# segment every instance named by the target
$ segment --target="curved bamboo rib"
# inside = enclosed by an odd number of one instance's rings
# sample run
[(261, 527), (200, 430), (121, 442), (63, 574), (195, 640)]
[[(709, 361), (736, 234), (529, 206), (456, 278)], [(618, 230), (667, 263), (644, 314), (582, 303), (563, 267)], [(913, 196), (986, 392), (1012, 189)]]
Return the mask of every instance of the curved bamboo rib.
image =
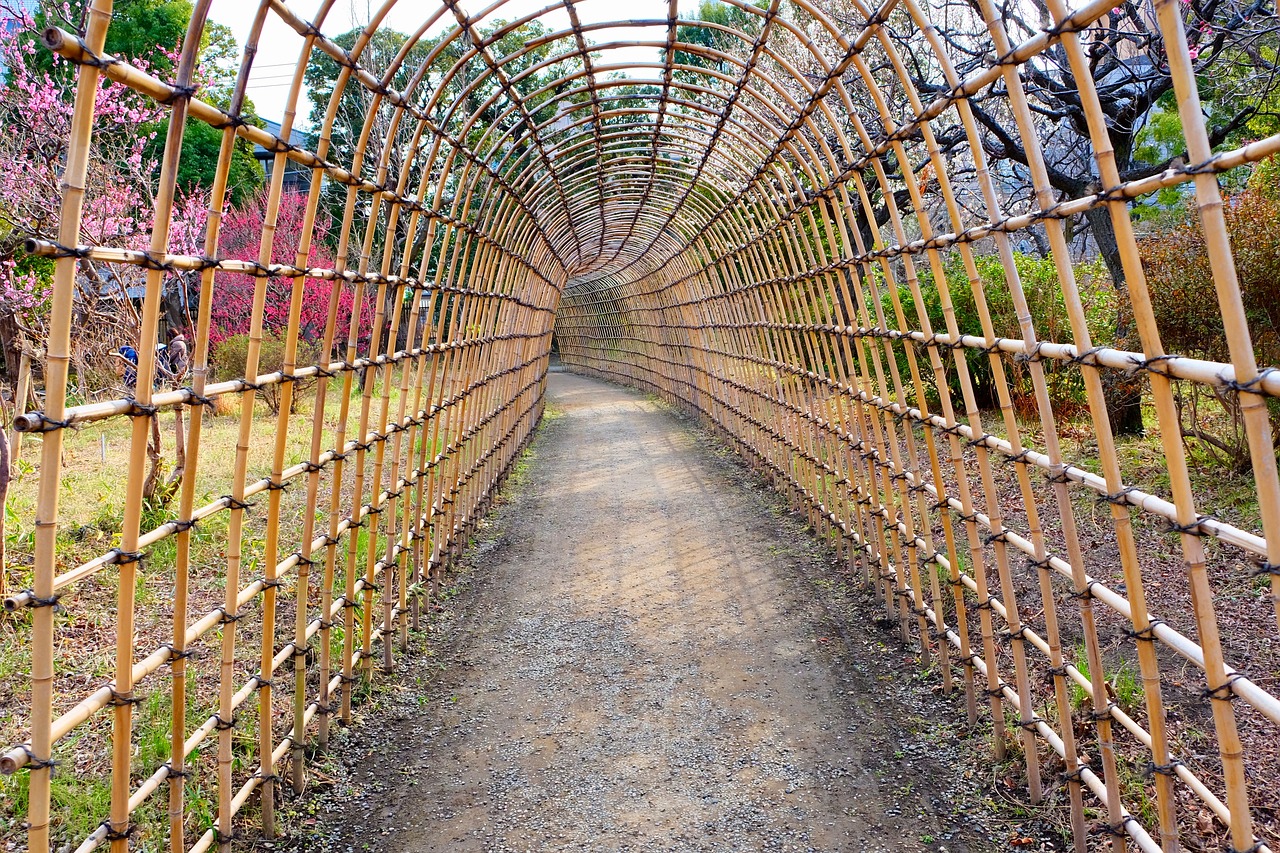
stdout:
[[(959, 683), (970, 721), (991, 720), (993, 761), (1016, 745), (1033, 802), (1065, 783), (1077, 851), (1094, 849), (1099, 828), (1142, 850), (1172, 853), (1201, 806), (1227, 829), (1233, 850), (1271, 851), (1252, 823), (1258, 786), (1240, 730), (1280, 728), (1276, 678), (1224, 653), (1203, 540), (1262, 566), (1280, 613), (1280, 490), (1266, 405), (1280, 394), (1280, 370), (1256, 364), (1215, 176), (1280, 153), (1280, 134), (1215, 154), (1208, 143), (1178, 4), (1154, 2), (1187, 143), (1187, 164), (1137, 180), (1120, 180), (1088, 62), (1089, 31), (1115, 3), (1043, 0), (1041, 32), (1015, 45), (990, 0), (970, 4), (990, 60), (964, 75), (919, 0), (847, 1), (840, 17), (811, 0), (726, 0), (739, 24), (682, 21), (672, 0), (625, 21), (600, 16), (605, 0), (554, 0), (535, 13), (440, 0), (389, 62), (369, 48), (398, 3), (386, 0), (348, 50), (335, 41), (328, 0), (310, 21), (281, 0), (262, 0), (230, 103), (223, 109), (195, 96), (196, 47), (217, 0), (200, 0), (171, 82), (103, 52), (112, 0), (93, 0), (85, 33), (46, 30), (45, 47), (80, 67), (58, 239), (31, 239), (27, 251), (57, 260), (42, 410), (18, 417), (17, 429), (43, 435), (33, 586), (5, 598), (5, 610), (32, 614), (31, 738), (0, 755), (0, 773), (29, 772), (29, 849), (48, 850), (59, 816), (51, 811), (52, 769), (70, 737), (111, 709), (111, 811), (77, 849), (127, 850), (139, 807), (166, 789), (171, 850), (229, 850), (251, 821), (270, 837), (282, 788), (303, 789), (308, 745), (326, 746), (333, 723), (349, 721), (358, 691), (407, 648), (440, 584), (538, 423), (554, 337), (565, 365), (651, 391), (706, 422), (774, 483), (880, 600), (886, 616), (952, 692)], [(1230, 343), (1230, 364), (1166, 353), (1156, 325), (1127, 202), (1182, 184), (1194, 191)], [(149, 248), (89, 244), (80, 232), (87, 161), (95, 155), (94, 98), (105, 77), (172, 109)], [(135, 398), (69, 405), (66, 392), (76, 268), (84, 260), (137, 268), (146, 278)], [(60, 563), (57, 538), (64, 438), (70, 428), (127, 417), (132, 426), (120, 546), (74, 566)], [(1261, 530), (1221, 520), (1195, 500), (1174, 395), (1179, 382), (1239, 397), (1251, 446)], [(1099, 177), (1096, 191), (1066, 199), (1051, 191), (1022, 71), (1051, 50), (1074, 70)], [(1094, 345), (1064, 232), (1065, 220), (1103, 210), (1116, 231), (1140, 350)], [(232, 409), (235, 458), (215, 499), (188, 473), (169, 519), (143, 522), (148, 435), (153, 417), (185, 412), (189, 469), (212, 448), (205, 415)], [(56, 610), (92, 583), (114, 590), (119, 618), (115, 678), (85, 694), (62, 695)], [(1125, 479), (1103, 388), (1114, 376), (1147, 382), (1170, 476), (1167, 495)], [(198, 253), (173, 251), (168, 232), (187, 117), (223, 133), (205, 243)], [(274, 154), (258, 258), (227, 258), (219, 247), (232, 153), (238, 139)], [(241, 110), (267, 18), (282, 22), (302, 42), (279, 135), (242, 120)], [(163, 283), (183, 273), (200, 277), (190, 387), (153, 388)], [(1195, 624), (1169, 625), (1146, 602), (1152, 570), (1137, 544), (1135, 521), (1159, 521), (1179, 536)], [(969, 97), (998, 83), (1025, 152), (1033, 199), (1014, 204), (989, 166)], [(230, 275), (254, 281), (245, 376), (210, 376), (210, 305)], [(1047, 241), (1069, 323), (1056, 341), (1040, 337), (1010, 239), (1034, 229)], [(1169, 730), (1170, 652), (1199, 670), (1219, 760), (1195, 762)], [(173, 630), (134, 649), (137, 578), (172, 539)], [(1048, 371), (1079, 375), (1095, 439), (1089, 452), (1064, 442), (1049, 393)], [(307, 64), (322, 58), (338, 64), (336, 87), (312, 143), (291, 143)], [(300, 246), (292, 263), (272, 260), (287, 162), (310, 172)], [(1120, 575), (1100, 578), (1079, 538), (1082, 494), (1106, 503), (1119, 555)], [(160, 693), (171, 758), (154, 766), (134, 766), (140, 698)], [(282, 369), (260, 370), (269, 288), (289, 293)], [(194, 537), (225, 535), (216, 593), (195, 587)], [(943, 264), (954, 257), (963, 266), (978, 316), (973, 328), (959, 322)], [(302, 328), (302, 299), (312, 281), (333, 283), (324, 329)], [(1120, 661), (1134, 661), (1143, 688), (1132, 708), (1115, 704), (1109, 680)], [(332, 145), (343, 97), (368, 104), (350, 150)], [(185, 798), (193, 775), (218, 794), (213, 825), (196, 825)], [(309, 250), (335, 197), (344, 214), (326, 227), (336, 260), (316, 267)], [(1006, 272), (998, 294), (978, 275), (976, 252), (999, 254)], [(929, 64), (947, 83), (925, 95), (912, 84), (907, 59)], [(997, 410), (980, 409), (973, 369), (988, 369)], [(936, 133), (943, 123), (963, 135), (962, 155), (943, 155)], [(942, 329), (924, 308), (924, 274), (942, 302)], [(998, 329), (991, 304), (1011, 302), (1021, 325)], [(514, 47), (506, 39), (540, 17), (555, 23)], [(1014, 365), (1034, 412), (1014, 414)], [(263, 393), (279, 398), (272, 417), (256, 404)], [(340, 316), (342, 297), (368, 308)], [(1135, 783), (1134, 761), (1155, 769)]]

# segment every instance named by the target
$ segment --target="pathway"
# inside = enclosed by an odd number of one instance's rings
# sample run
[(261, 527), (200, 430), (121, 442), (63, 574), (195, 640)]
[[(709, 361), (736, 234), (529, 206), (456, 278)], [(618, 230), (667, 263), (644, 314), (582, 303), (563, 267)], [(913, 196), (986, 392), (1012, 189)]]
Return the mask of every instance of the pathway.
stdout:
[(959, 704), (887, 677), (890, 667), (917, 667), (880, 627), (834, 626), (828, 568), (817, 563), (811, 541), (777, 511), (741, 467), (715, 455), (688, 425), (637, 393), (563, 372), (550, 379), (551, 418), (537, 441), (525, 484), (495, 518), (499, 534), (481, 547), (470, 588), (453, 600), (433, 657), (409, 665), (404, 689), (353, 727), (347, 758), (353, 764), (348, 779), (320, 800), (317, 832), (336, 834), (334, 849), (395, 851), (666, 850), (978, 851), (987, 849), (977, 818), (964, 815), (973, 786), (959, 781), (952, 765), (977, 744), (954, 745)]

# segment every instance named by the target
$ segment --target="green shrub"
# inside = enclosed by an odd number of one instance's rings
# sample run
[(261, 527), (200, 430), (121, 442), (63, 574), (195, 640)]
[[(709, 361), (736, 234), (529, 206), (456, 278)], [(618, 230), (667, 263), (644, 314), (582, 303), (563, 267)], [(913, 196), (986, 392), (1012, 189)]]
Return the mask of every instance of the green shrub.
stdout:
[[(214, 355), (214, 363), (217, 376), (221, 381), (245, 377), (249, 335), (239, 334), (225, 339), (217, 345)], [(283, 367), (285, 350), (285, 338), (281, 333), (265, 332), (261, 343), (257, 373), (261, 375), (281, 371)], [(314, 365), (318, 356), (318, 348), (313, 344), (304, 340), (298, 340), (295, 367)], [(281, 384), (264, 386), (258, 393), (274, 415), (279, 413), (281, 395)], [(298, 392), (308, 383), (295, 383), (294, 400), (296, 401)]]
[[(1065, 301), (1053, 260), (1015, 252), (1014, 257), (1018, 275), (1030, 309), (1038, 340), (1060, 343), (1073, 343)], [(1120, 303), (1101, 259), (1075, 265), (1075, 275), (1094, 346), (1113, 343), (1119, 318)], [(996, 335), (1021, 340), (1021, 333), (1002, 261), (998, 255), (979, 255), (974, 258)], [(951, 253), (943, 263), (947, 284), (959, 329), (963, 333), (982, 337), (983, 333), (975, 295), (959, 253)], [(1086, 404), (1080, 368), (1049, 359), (1043, 363), (1050, 397), (1060, 415), (1069, 415)], [(979, 407), (992, 408), (999, 402), (989, 357), (977, 349), (964, 351)], [(1014, 403), (1023, 413), (1035, 412), (1034, 393), (1026, 367), (1007, 355), (1004, 360)], [(931, 269), (923, 265), (918, 272), (925, 311), (935, 332), (946, 332), (940, 294)], [(917, 325), (915, 303), (906, 285), (898, 290), (909, 325)], [(954, 370), (948, 370), (948, 384), (953, 400), (961, 400), (961, 390)], [(886, 294), (885, 309), (888, 314), (892, 310)]]

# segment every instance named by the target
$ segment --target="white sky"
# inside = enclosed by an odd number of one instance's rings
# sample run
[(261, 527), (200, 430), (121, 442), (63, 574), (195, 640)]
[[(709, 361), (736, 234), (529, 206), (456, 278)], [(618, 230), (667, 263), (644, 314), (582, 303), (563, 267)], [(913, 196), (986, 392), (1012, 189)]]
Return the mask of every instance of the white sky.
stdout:
[[(304, 41), (273, 14), (268, 14), (247, 93), (261, 117), (278, 121), (282, 118), (293, 71)], [(626, 20), (665, 20), (667, 7), (665, 0), (577, 0), (575, 5), (582, 24)], [(331, 37), (365, 23), (379, 6), (379, 0), (337, 0), (320, 30)], [(209, 18), (230, 27), (243, 47), (258, 8), (260, 0), (215, 0)], [(426, 15), (432, 14), (442, 5), (436, 0), (401, 0), (385, 20), (383, 25), (408, 34), (421, 27)], [(621, 27), (597, 30), (587, 35), (599, 45), (610, 41), (665, 40), (663, 27)], [(609, 51), (599, 58), (602, 65), (658, 61), (656, 48), (629, 47)], [(552, 5), (553, 0), (511, 0), (491, 15), (491, 19), (516, 20)], [(290, 9), (304, 20), (313, 20), (322, 0), (286, 0)], [(560, 7), (541, 18), (542, 23), (556, 31), (569, 28), (568, 14)], [(462, 0), (461, 8), (472, 14), (491, 4), (488, 0)], [(304, 90), (298, 106), (299, 124), (305, 127), (310, 105)], [(684, 17), (697, 10), (699, 0), (679, 0), (679, 11)], [(448, 11), (429, 34), (440, 32), (456, 22)], [(657, 76), (651, 71), (640, 76)]]

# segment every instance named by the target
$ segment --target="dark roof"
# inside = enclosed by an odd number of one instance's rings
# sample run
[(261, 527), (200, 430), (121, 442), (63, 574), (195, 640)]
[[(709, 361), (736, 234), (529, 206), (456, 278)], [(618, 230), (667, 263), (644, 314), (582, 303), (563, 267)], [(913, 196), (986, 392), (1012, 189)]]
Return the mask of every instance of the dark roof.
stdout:
[[(312, 135), (293, 127), (290, 132), (288, 143), (306, 148), (314, 148), (314, 141)], [(280, 137), (282, 129), (282, 123), (268, 119), (261, 119), (264, 129), (276, 137)], [(254, 157), (260, 160), (265, 160), (274, 156), (272, 152), (260, 145), (254, 145)]]

